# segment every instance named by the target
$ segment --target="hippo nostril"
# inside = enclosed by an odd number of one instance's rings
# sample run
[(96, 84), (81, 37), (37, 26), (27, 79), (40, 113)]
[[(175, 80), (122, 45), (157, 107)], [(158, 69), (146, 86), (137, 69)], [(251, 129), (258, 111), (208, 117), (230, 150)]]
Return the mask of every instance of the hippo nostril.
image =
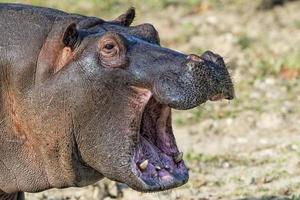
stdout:
[(234, 95), (230, 95), (225, 97), (226, 100), (230, 100), (234, 99)]
[(219, 93), (217, 94), (216, 94), (210, 97), (209, 100), (214, 101), (218, 101), (224, 99), (228, 100), (232, 100), (234, 97), (235, 96), (231, 94)]
[(223, 93), (219, 93), (219, 94), (214, 95), (208, 99), (212, 100), (210, 101), (217, 101), (221, 100), (225, 98), (225, 95)]
[(187, 59), (195, 62), (200, 62), (204, 61), (200, 56), (193, 54), (191, 54), (187, 56)]

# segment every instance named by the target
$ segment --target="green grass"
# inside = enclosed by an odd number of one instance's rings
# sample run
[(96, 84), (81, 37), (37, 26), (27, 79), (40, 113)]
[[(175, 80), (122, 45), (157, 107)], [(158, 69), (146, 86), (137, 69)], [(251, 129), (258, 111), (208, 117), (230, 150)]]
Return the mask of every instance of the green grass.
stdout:
[(298, 29), (300, 29), (300, 20), (295, 20), (294, 23), (295, 27)]
[(202, 0), (190, 0), (186, 1), (172, 0), (151, 0), (147, 1), (131, 0), (108, 0), (110, 1), (104, 0), (91, 0), (87, 1), (83, 0), (65, 0), (61, 1), (55, 0), (51, 1), (35, 0), (21, 0), (17, 1), (11, 0), (5, 1), (7, 0), (0, 0), (0, 2), (17, 3), (15, 2), (41, 6), (45, 6), (60, 9), (71, 12), (76, 12), (84, 14), (88, 14), (98, 16), (112, 16), (119, 13), (119, 12), (123, 11), (132, 6), (136, 7), (139, 10), (160, 10), (169, 6), (175, 5), (178, 6), (188, 6), (186, 7), (194, 6), (202, 2)]
[(10, 0), (6, 1), (0, 0), (0, 2), (6, 2), (13, 3), (17, 2), (34, 5), (39, 6), (43, 6), (50, 7), (63, 10), (70, 12), (74, 12), (87, 15), (91, 15), (103, 17), (109, 17), (116, 16), (128, 8), (132, 6), (136, 7), (139, 11), (144, 9), (142, 8), (147, 8), (147, 10), (152, 9), (161, 9), (169, 1), (165, 0), (162, 1), (158, 0), (145, 1), (131, 0), (124, 0), (120, 1), (116, 0), (108, 0), (110, 1), (102, 0), (91, 0), (87, 1), (81, 0), (73, 0), (53, 1), (31, 0), (26, 0), (16, 1)]
[(283, 55), (279, 57), (274, 57), (272, 56), (266, 57), (258, 61), (257, 64), (258, 70), (257, 77), (262, 78), (269, 76), (279, 76), (282, 70), (284, 69), (300, 71), (300, 50), (296, 50), (293, 52), (288, 53), (290, 54)]
[(288, 171), (284, 169), (280, 169), (276, 168), (277, 169), (274, 169), (269, 172), (264, 176), (267, 177), (272, 181), (277, 180), (281, 178), (288, 177), (290, 175)]
[(227, 167), (231, 167), (236, 165), (243, 166), (248, 166), (250, 163), (250, 161), (231, 155), (217, 155), (200, 153), (196, 153), (192, 151), (188, 151), (185, 156), (185, 159), (189, 162), (193, 163), (197, 163), (197, 165), (205, 165), (207, 169), (207, 167), (213, 167), (222, 168), (224, 167), (224, 163), (228, 163), (230, 165)]
[(300, 49), (299, 49), (295, 50), (295, 52), (292, 52), (284, 57), (282, 61), (282, 66), (284, 66), (291, 69), (295, 69), (300, 70)]
[(208, 4), (210, 8), (218, 8), (223, 6), (232, 5), (239, 5), (243, 4), (244, 0), (188, 0), (184, 1), (178, 0), (149, 0), (145, 1), (135, 0), (91, 0), (87, 1), (83, 0), (51, 0), (46, 1), (42, 0), (0, 0), (0, 3), (22, 3), (40, 6), (46, 6), (54, 8), (60, 9), (71, 12), (75, 12), (92, 15), (99, 16), (113, 16), (117, 13), (123, 11), (132, 6), (136, 7), (139, 10), (147, 11), (151, 12), (155, 11), (160, 11), (170, 6), (177, 6), (186, 8), (191, 9), (202, 4), (203, 3)]
[(251, 45), (255, 42), (253, 41), (255, 40), (250, 37), (246, 35), (241, 35), (238, 39), (238, 44), (241, 48), (243, 50), (251, 47)]

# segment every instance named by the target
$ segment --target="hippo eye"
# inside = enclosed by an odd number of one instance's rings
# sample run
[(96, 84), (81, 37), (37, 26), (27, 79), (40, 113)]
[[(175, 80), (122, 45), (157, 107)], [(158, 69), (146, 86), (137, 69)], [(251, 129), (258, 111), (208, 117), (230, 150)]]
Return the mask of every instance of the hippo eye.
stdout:
[(107, 67), (123, 67), (127, 65), (128, 61), (127, 57), (126, 56), (126, 49), (127, 51), (126, 44), (126, 39), (122, 36), (116, 33), (112, 32), (107, 32), (99, 41), (99, 58), (102, 65), (102, 66)]
[(112, 44), (106, 44), (104, 47), (105, 49), (110, 50), (114, 48), (114, 45)]
[(118, 55), (119, 50), (119, 46), (114, 40), (110, 39), (103, 41), (101, 45), (100, 43), (100, 54), (105, 57), (112, 57), (116, 55), (117, 53)]

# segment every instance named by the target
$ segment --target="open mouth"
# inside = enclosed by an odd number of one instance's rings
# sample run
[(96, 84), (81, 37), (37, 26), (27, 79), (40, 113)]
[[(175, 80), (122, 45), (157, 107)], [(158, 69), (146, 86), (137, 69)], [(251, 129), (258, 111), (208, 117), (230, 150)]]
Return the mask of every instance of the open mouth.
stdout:
[(147, 187), (147, 191), (157, 191), (164, 190), (180, 186), (187, 182), (189, 177), (187, 168), (182, 160), (183, 154), (178, 150), (172, 129), (171, 120), (171, 108), (166, 105), (160, 104), (152, 97), (151, 97), (144, 109), (141, 121), (137, 146), (133, 160), (133, 168), (132, 170), (135, 174)]

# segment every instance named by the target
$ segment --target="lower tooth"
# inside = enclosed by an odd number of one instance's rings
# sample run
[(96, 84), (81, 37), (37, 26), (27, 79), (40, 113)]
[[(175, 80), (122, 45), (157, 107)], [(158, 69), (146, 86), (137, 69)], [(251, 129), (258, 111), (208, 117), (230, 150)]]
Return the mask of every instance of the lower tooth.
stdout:
[(183, 154), (181, 151), (179, 154), (174, 157), (174, 161), (177, 163), (178, 163), (182, 160), (183, 156)]
[(141, 170), (145, 170), (147, 168), (149, 161), (147, 160), (143, 161), (139, 166), (139, 167)]
[(156, 171), (157, 170), (161, 170), (161, 167), (159, 166), (155, 166)]

